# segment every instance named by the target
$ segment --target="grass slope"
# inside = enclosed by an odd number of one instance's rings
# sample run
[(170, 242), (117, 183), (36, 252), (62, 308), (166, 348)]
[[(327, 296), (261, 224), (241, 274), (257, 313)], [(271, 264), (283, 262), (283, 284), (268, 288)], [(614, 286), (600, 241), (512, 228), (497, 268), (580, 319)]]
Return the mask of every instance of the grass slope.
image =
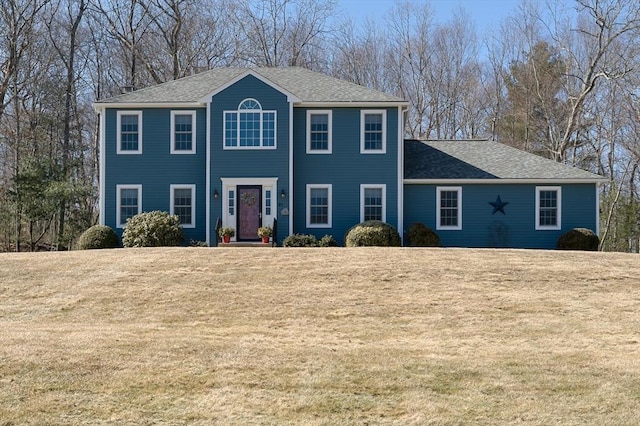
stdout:
[(640, 268), (637, 255), (537, 251), (426, 249), (222, 249), (170, 248), (0, 255), (0, 424), (366, 424), (638, 424), (640, 408)]

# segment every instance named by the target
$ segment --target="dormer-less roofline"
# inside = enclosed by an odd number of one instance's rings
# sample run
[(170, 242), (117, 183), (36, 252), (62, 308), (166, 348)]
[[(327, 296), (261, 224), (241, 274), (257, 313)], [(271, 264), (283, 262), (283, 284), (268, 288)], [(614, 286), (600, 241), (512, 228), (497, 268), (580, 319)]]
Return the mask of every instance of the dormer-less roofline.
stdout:
[(248, 76), (252, 76), (283, 94), (287, 97), (288, 102), (293, 103), (299, 103), (302, 101), (293, 94), (263, 76), (258, 72), (252, 69), (249, 69), (220, 86), (199, 100), (203, 104), (209, 103), (214, 96), (230, 87)]

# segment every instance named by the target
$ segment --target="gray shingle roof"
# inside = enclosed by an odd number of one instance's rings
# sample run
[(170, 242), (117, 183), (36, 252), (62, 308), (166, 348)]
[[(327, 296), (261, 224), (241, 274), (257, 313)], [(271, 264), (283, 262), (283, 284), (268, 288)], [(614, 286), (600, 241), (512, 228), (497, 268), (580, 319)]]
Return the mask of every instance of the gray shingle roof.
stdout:
[[(378, 102), (401, 103), (403, 99), (372, 89), (322, 74), (297, 67), (285, 68), (251, 68), (252, 71), (297, 97), (303, 102), (343, 102), (347, 103), (362, 102)], [(199, 102), (206, 96), (249, 70), (249, 68), (218, 68), (187, 77), (98, 101), (97, 103), (186, 103)]]
[(428, 141), (406, 140), (404, 160), (405, 170), (405, 179), (533, 179), (556, 181), (567, 180), (601, 180), (601, 176), (576, 168), (567, 166), (497, 142), (490, 141), (470, 140)]

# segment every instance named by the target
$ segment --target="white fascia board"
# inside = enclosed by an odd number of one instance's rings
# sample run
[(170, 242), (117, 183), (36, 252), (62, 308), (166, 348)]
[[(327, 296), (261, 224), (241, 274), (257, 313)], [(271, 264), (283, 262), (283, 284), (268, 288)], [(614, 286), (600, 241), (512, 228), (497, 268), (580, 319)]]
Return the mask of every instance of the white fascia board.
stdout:
[(357, 108), (385, 108), (408, 107), (410, 103), (406, 102), (370, 102), (362, 101), (360, 102), (300, 102), (295, 104), (296, 107), (321, 108), (337, 108), (341, 107), (350, 108), (348, 107)]
[(547, 185), (552, 184), (556, 185), (569, 184), (593, 184), (603, 181), (600, 179), (520, 179), (502, 179), (496, 178), (494, 179), (404, 179), (404, 184), (409, 185), (431, 184), (442, 185), (476, 184), (500, 185), (509, 184), (542, 184)]
[(296, 103), (301, 101), (298, 97), (269, 80), (265, 77), (253, 70), (248, 70), (241, 73), (237, 76), (200, 99), (200, 103), (207, 103), (211, 102), (212, 97), (221, 92), (225, 90), (231, 86), (235, 84), (244, 78), (250, 75), (256, 78), (262, 82), (278, 91), (286, 96), (287, 96), (289, 102), (293, 102)]
[(203, 108), (207, 105), (205, 103), (195, 102), (184, 102), (180, 103), (172, 102), (168, 102), (164, 103), (160, 102), (153, 102), (146, 103), (142, 102), (134, 103), (121, 103), (118, 102), (114, 103), (96, 103), (92, 104), (95, 110), (102, 109), (106, 109), (108, 108), (113, 109), (136, 108), (134, 109), (149, 108)]

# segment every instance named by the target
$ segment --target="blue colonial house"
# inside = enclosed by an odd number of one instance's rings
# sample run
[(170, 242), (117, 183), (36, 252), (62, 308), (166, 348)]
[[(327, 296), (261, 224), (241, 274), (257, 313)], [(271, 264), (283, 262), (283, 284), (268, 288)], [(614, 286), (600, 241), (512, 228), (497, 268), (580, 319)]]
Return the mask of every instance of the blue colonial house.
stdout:
[(235, 241), (257, 241), (257, 228), (278, 221), (277, 241), (295, 232), (320, 236), (331, 233), (339, 242), (349, 227), (366, 220), (381, 220), (396, 226), (401, 234), (414, 222), (421, 222), (437, 230), (445, 246), (494, 246), (553, 248), (559, 235), (572, 227), (598, 228), (598, 176), (488, 141), (440, 142), (404, 141), (403, 130), (408, 103), (397, 97), (300, 68), (221, 68), (99, 101), (94, 104), (100, 115), (100, 222), (122, 232), (127, 219), (143, 211), (163, 210), (179, 216), (187, 240), (201, 240), (216, 244), (216, 223), (236, 229)]

